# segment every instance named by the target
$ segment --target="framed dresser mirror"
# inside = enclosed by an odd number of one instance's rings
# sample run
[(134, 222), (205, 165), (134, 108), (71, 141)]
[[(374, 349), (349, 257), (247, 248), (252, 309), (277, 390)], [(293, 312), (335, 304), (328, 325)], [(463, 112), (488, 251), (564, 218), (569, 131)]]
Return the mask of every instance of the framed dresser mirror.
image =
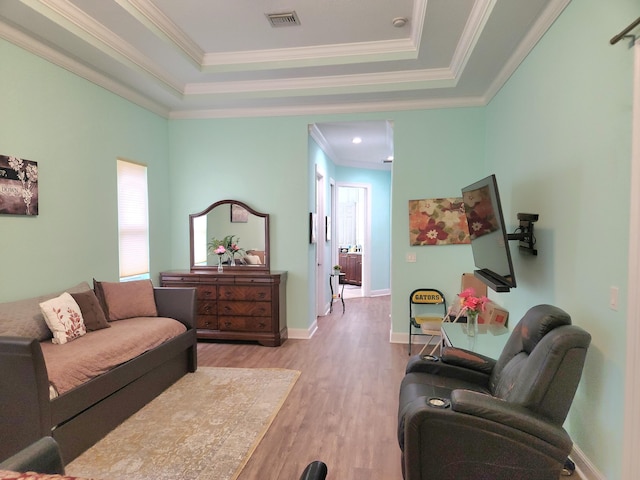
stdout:
[(222, 200), (214, 203), (201, 212), (189, 215), (190, 241), (190, 270), (217, 270), (220, 264), (222, 270), (245, 271), (253, 273), (270, 271), (269, 232), (269, 214), (258, 212), (242, 202), (235, 200)]

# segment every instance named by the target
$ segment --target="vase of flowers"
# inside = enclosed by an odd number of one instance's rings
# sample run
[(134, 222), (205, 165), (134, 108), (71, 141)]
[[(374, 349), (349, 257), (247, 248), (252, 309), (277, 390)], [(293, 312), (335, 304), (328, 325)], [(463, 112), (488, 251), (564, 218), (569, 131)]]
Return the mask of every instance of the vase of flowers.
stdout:
[(209, 254), (214, 254), (218, 255), (218, 271), (222, 272), (223, 269), (222, 264), (222, 257), (226, 255), (228, 258), (229, 266), (235, 266), (235, 253), (244, 253), (244, 250), (238, 246), (239, 238), (234, 235), (227, 235), (221, 240), (214, 237), (208, 244), (208, 250)]
[(485, 305), (489, 299), (485, 296), (476, 297), (474, 289), (468, 288), (459, 294), (462, 309), (461, 313), (466, 313), (467, 321), (466, 331), (468, 336), (475, 336), (477, 330), (478, 316), (480, 312), (485, 310)]
[(217, 269), (219, 273), (223, 272), (222, 260), (222, 256), (226, 254), (227, 252), (223, 245), (219, 245), (214, 251), (214, 253), (218, 255), (218, 267)]

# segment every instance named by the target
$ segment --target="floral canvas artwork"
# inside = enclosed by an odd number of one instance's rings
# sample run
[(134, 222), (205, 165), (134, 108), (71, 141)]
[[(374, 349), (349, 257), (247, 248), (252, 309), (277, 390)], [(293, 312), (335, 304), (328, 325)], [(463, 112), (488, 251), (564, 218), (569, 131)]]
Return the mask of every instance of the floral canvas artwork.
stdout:
[(495, 231), (500, 227), (494, 210), (490, 191), (488, 187), (482, 187), (482, 188), (465, 192), (463, 196), (464, 203), (467, 213), (469, 230), (471, 238), (477, 238)]
[(462, 198), (440, 198), (436, 199), (409, 200), (409, 226), (410, 246), (429, 245), (468, 244), (470, 240), (468, 227)]
[(0, 214), (31, 215), (38, 215), (38, 171), (37, 162), (23, 159), (17, 157), (0, 155)]

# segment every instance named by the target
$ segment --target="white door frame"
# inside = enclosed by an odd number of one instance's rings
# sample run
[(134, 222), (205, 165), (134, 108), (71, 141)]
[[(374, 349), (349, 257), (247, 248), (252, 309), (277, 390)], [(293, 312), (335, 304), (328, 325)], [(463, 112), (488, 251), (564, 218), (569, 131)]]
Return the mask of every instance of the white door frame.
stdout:
[(315, 183), (316, 193), (315, 191), (316, 209), (316, 229), (317, 235), (315, 248), (316, 250), (316, 265), (315, 269), (316, 277), (316, 317), (326, 315), (326, 305), (325, 296), (326, 292), (324, 259), (325, 255), (325, 230), (324, 223), (325, 209), (324, 204), (325, 194), (324, 190), (325, 182), (325, 177), (324, 173), (320, 171), (316, 163)]
[(628, 479), (640, 477), (640, 457), (637, 453), (640, 449), (640, 384), (637, 380), (640, 370), (640, 299), (637, 294), (640, 288), (640, 40), (634, 45), (634, 82), (632, 125), (632, 156), (631, 163), (629, 256), (628, 261), (629, 268), (628, 277), (626, 330), (626, 358), (624, 424), (622, 478)]

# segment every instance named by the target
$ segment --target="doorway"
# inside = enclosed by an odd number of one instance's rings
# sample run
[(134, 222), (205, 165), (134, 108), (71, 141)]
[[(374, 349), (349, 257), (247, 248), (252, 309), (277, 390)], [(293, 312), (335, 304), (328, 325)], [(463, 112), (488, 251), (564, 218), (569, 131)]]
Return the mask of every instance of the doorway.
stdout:
[(366, 259), (370, 258), (371, 247), (369, 225), (370, 211), (369, 207), (370, 203), (367, 199), (370, 186), (358, 184), (338, 183), (335, 214), (336, 220), (336, 242), (334, 246), (334, 253), (337, 257), (337, 264), (341, 265), (344, 275), (344, 298), (353, 298), (367, 296), (364, 293), (369, 283), (368, 275), (363, 272)]

